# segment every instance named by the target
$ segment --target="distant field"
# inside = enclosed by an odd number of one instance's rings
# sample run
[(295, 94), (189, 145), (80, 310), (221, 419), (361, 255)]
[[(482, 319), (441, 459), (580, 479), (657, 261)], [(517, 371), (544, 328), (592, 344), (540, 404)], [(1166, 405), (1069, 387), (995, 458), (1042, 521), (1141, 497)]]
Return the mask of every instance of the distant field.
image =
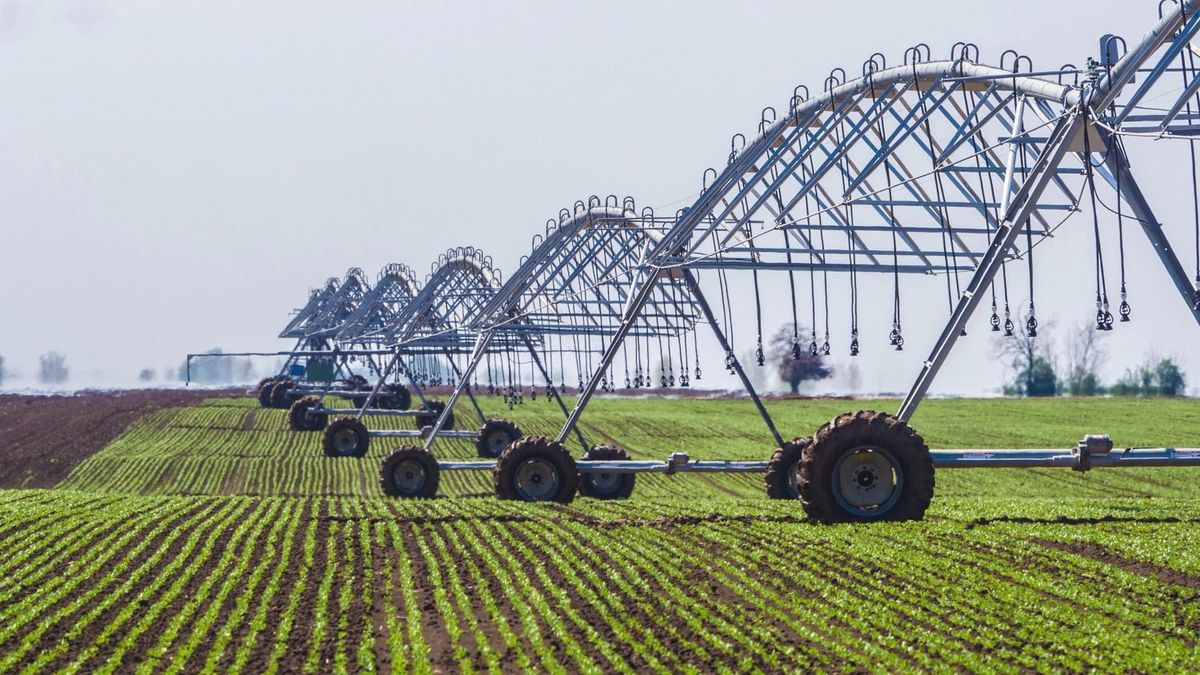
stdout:
[[(231, 671), (516, 670), (576, 671), (870, 669), (1131, 670), (1173, 672), (1200, 669), (1196, 646), (1200, 617), (1200, 470), (939, 470), (937, 496), (925, 522), (823, 527), (806, 522), (799, 504), (766, 500), (759, 476), (640, 477), (632, 499), (616, 503), (579, 498), (570, 505), (529, 505), (495, 500), (486, 474), (443, 475), (443, 500), (399, 501), (383, 498), (376, 484), (379, 461), (390, 446), (377, 444), (364, 460), (332, 460), (321, 455), (319, 435), (286, 431), (283, 413), (237, 397), (151, 412), (77, 466), (55, 490), (0, 490), (0, 671)], [(1119, 445), (1200, 446), (1200, 401), (1082, 400), (937, 400), (926, 402), (913, 423), (933, 447), (1069, 447), (1085, 433), (1108, 432)], [(590, 442), (620, 442), (638, 456), (659, 458), (680, 449), (700, 458), (767, 458), (773, 443), (747, 400), (599, 400), (584, 419)], [(807, 434), (836, 413), (855, 407), (895, 409), (896, 401), (794, 400), (768, 403), (787, 436)], [(552, 433), (562, 415), (541, 399), (508, 412), (498, 400), (488, 400), (489, 414), (512, 416), (530, 433)], [(473, 457), (468, 443), (438, 444), (445, 457)]]

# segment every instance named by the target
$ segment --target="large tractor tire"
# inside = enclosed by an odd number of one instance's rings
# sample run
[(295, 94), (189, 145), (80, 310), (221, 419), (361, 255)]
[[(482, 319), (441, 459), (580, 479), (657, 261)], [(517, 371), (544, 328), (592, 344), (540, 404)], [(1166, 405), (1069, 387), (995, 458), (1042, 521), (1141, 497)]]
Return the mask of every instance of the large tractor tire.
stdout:
[(412, 395), (404, 384), (392, 383), (384, 386), (378, 394), (379, 403), (379, 407), (394, 410), (409, 410), (412, 403)]
[(333, 457), (363, 457), (369, 445), (369, 434), (364, 424), (358, 418), (341, 418), (329, 424), (324, 431), (323, 446), (326, 456)]
[(561, 444), (544, 437), (524, 437), (508, 447), (497, 460), (493, 473), (496, 494), (501, 499), (531, 502), (548, 501), (570, 503), (575, 497), (578, 481), (578, 473), (574, 460)]
[(319, 431), (324, 430), (328, 422), (328, 414), (319, 411), (321, 403), (318, 398), (309, 396), (301, 398), (292, 403), (288, 413), (289, 425), (292, 430), (299, 431)]
[[(441, 414), (446, 407), (446, 402), (431, 399), (426, 401), (425, 409), (429, 411), (425, 414), (419, 414), (415, 416), (415, 422), (418, 429), (434, 425)], [(453, 430), (455, 425), (455, 418), (453, 412), (451, 411), (442, 430)]]
[(388, 455), (381, 466), (380, 482), (383, 492), (391, 497), (410, 498), (431, 498), (436, 496), (440, 475), (439, 465), (431, 452), (420, 447), (410, 446), (401, 446)]
[[(635, 485), (636, 475), (632, 473), (589, 473), (579, 473), (579, 491), (581, 495), (599, 499), (624, 499), (630, 497)], [(585, 461), (627, 461), (630, 459), (625, 449), (609, 446), (597, 446), (585, 452), (581, 459)]]
[(295, 388), (296, 382), (289, 380), (282, 380), (271, 386), (270, 401), (270, 407), (278, 409), (288, 409), (297, 397), (290, 391)]
[(809, 438), (796, 438), (775, 450), (768, 463), (765, 478), (766, 493), (770, 499), (796, 499), (800, 498), (799, 489), (799, 467), (804, 451), (813, 441)]
[(475, 443), (478, 455), (485, 458), (497, 458), (514, 442), (523, 437), (523, 431), (512, 422), (504, 419), (494, 418), (487, 421), (480, 430)]
[(842, 414), (819, 429), (810, 445), (804, 449), (798, 468), (799, 497), (807, 514), (819, 522), (916, 520), (922, 518), (932, 498), (934, 487), (934, 469), (929, 451), (923, 439), (905, 422), (889, 414), (871, 411)]
[(271, 378), (267, 378), (260, 382), (257, 392), (258, 401), (261, 407), (266, 408), (271, 408), (271, 393), (275, 384), (281, 380), (277, 376)]

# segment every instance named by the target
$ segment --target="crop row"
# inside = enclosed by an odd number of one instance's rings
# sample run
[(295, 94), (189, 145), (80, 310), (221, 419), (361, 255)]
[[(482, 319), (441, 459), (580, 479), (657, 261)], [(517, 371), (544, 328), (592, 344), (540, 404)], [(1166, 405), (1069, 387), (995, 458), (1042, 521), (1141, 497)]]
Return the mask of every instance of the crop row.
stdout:
[[(1193, 576), (1194, 555), (1180, 565), (1164, 564), (1152, 551), (1156, 529), (1114, 519), (1076, 529), (1054, 518), (1027, 518), (1031, 522), (958, 520), (862, 527), (818, 527), (792, 517), (783, 504), (726, 501), (709, 513), (681, 501), (621, 507), (605, 502), (554, 508), (470, 498), (417, 503), (337, 498), (124, 497), (56, 491), (3, 493), (0, 506), (0, 670), (238, 670), (366, 671), (385, 668), (636, 672), (691, 669), (770, 670), (871, 665), (888, 670), (949, 666), (970, 671), (999, 663), (1018, 669), (1182, 670), (1200, 667), (1191, 643), (1200, 619), (1200, 576)], [(1200, 534), (1179, 522), (1177, 548), (1196, 548)], [(1158, 504), (1155, 519), (1179, 512), (1173, 504)], [(1080, 549), (1079, 531), (1094, 540)]]
[[(259, 409), (252, 399), (216, 399), (197, 406), (164, 410), (143, 419), (103, 450), (85, 461), (60, 485), (69, 489), (147, 495), (306, 495), (379, 497), (378, 470), (381, 460), (400, 439), (375, 439), (367, 456), (360, 460), (326, 458), (320, 449), (320, 434), (287, 430), (284, 411)], [(733, 400), (692, 401), (606, 399), (595, 402), (582, 429), (591, 443), (616, 443), (626, 447), (634, 458), (664, 458), (669, 452), (684, 451), (696, 458), (766, 459), (772, 448), (748, 402)], [(938, 496), (993, 497), (1017, 494), (1026, 497), (1178, 497), (1191, 495), (1199, 469), (1131, 469), (1094, 471), (1084, 475), (1057, 469), (1011, 470), (947, 470), (938, 473)], [(763, 498), (761, 476), (702, 474), (683, 477), (641, 476), (634, 498)], [(542, 399), (509, 410), (497, 399), (483, 398), (486, 414), (514, 418), (528, 434), (556, 434), (562, 413)], [(448, 472), (442, 476), (441, 495), (477, 496), (493, 494), (488, 472)], [(782, 417), (803, 416), (806, 420), (791, 426), (808, 430), (818, 423), (807, 419), (827, 408), (846, 406), (844, 401), (777, 401)], [(468, 440), (442, 439), (434, 446), (439, 458), (475, 459), (475, 450)], [(408, 420), (387, 417), (370, 419), (371, 428), (406, 428)], [(960, 439), (947, 441), (942, 447), (979, 445), (963, 431)], [(476, 423), (464, 407), (459, 428), (469, 428)], [(952, 424), (957, 416), (944, 413), (936, 419)], [(946, 401), (941, 406), (956, 404), (968, 408), (979, 403)], [(580, 453), (572, 437), (568, 447)]]

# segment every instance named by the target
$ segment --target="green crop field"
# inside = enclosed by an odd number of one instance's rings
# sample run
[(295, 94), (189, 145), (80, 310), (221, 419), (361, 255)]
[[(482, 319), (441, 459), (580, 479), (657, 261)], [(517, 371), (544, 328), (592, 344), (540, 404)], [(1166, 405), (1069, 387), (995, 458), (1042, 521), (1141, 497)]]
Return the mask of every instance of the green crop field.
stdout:
[[(444, 473), (439, 500), (389, 500), (378, 490), (378, 464), (393, 444), (375, 442), (365, 459), (326, 459), (318, 435), (288, 431), (284, 411), (260, 409), (250, 398), (214, 398), (195, 406), (152, 411), (79, 465), (53, 490), (0, 490), (0, 672), (89, 672), (596, 671), (993, 670), (1174, 672), (1200, 669), (1200, 469), (1100, 469), (1082, 475), (1065, 469), (940, 470), (932, 508), (923, 522), (828, 526), (810, 523), (798, 503), (767, 500), (760, 475), (641, 476), (630, 500), (546, 505), (497, 501), (487, 473)], [(1200, 402), (1185, 400), (930, 400), (912, 421), (933, 448), (1069, 447), (1086, 433), (1109, 433), (1119, 446), (1197, 446)], [(767, 459), (773, 444), (748, 400), (613, 399), (597, 400), (584, 419), (588, 441), (621, 443), (636, 457), (660, 458), (679, 450), (698, 458)], [(896, 401), (782, 400), (768, 402), (786, 436), (808, 435), (835, 414), (859, 407), (892, 410)], [(509, 410), (497, 399), (484, 399), (488, 414), (509, 416), (528, 433), (554, 433), (562, 414), (542, 399)], [(472, 458), (475, 452), (467, 441), (445, 441), (434, 447), (443, 458)]]

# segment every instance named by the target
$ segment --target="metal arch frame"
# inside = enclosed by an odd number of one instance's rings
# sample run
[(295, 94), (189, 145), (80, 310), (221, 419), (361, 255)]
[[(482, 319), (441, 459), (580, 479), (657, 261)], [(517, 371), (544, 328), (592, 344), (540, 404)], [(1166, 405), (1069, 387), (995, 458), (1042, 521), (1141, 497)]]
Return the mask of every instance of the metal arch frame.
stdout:
[[(368, 284), (359, 269), (351, 269), (357, 272), (355, 282), (360, 292), (348, 293), (341, 291), (341, 306), (329, 308), (323, 315), (326, 319), (320, 323), (324, 328), (312, 330), (313, 334), (324, 336), (335, 345), (333, 349), (313, 353), (308, 356), (326, 356), (338, 359), (361, 357), (371, 372), (379, 373), (382, 367), (375, 357), (391, 355), (390, 346), (380, 339), (380, 334), (396, 321), (405, 308), (419, 293), (421, 286), (411, 268), (401, 263), (389, 263), (380, 270), (373, 285)], [(314, 395), (318, 397), (353, 394), (356, 390), (345, 382), (335, 381), (319, 386), (296, 387), (291, 391), (297, 395)], [(345, 290), (347, 283), (343, 282), (340, 288)]]
[[(1111, 105), (1119, 111), (1110, 121), (1118, 126), (1200, 28), (1200, 0), (1183, 0), (1177, 14), (1169, 14), (1097, 84), (1077, 88), (964, 61), (918, 63), (866, 73), (861, 80), (827, 87), (826, 93), (794, 105), (787, 115), (762, 129), (761, 136), (732, 153), (727, 166), (648, 256), (642, 281), (623, 315), (622, 322), (557, 439), (561, 443), (573, 428), (646, 303), (663, 270), (680, 268), (698, 293), (692, 268), (767, 268), (754, 257), (735, 261), (723, 259), (729, 245), (761, 208), (771, 210), (777, 224), (785, 224), (792, 209), (806, 196), (821, 197), (818, 180), (836, 166), (845, 173), (846, 146), (866, 137), (872, 123), (887, 114), (910, 136), (921, 138), (913, 121), (917, 106), (909, 106), (906, 118), (894, 109), (897, 88), (915, 87), (925, 98), (941, 87), (948, 90), (939, 102), (949, 100), (954, 88), (973, 83), (992, 95), (1006, 88), (1018, 99), (1017, 113), (1005, 116), (1000, 105), (993, 106), (982, 122), (1007, 116), (1010, 124), (1009, 154), (999, 203), (987, 204), (954, 178), (950, 183), (966, 197), (964, 204), (931, 204), (942, 211), (954, 205), (973, 208), (985, 215), (989, 207), (997, 207), (1001, 217), (930, 355), (898, 411), (900, 419), (910, 419), (980, 299), (1030, 223), (1047, 206), (1040, 201), (1052, 183), (1071, 196), (1061, 176), (1080, 173), (1061, 166), (1071, 152), (1084, 162), (1082, 135), (1099, 136), (1107, 171), (1101, 174), (1126, 198), (1181, 295), (1200, 323), (1200, 304), (1195, 304), (1196, 293), (1129, 170), (1128, 158), (1116, 142), (1090, 121)], [(874, 163), (866, 165), (858, 179), (847, 182), (842, 204), (854, 204), (850, 193), (863, 187), (869, 170), (883, 164), (887, 175), (895, 170), (887, 160), (891, 140), (881, 131)], [(1123, 107), (1116, 107), (1121, 90), (1160, 47), (1168, 46), (1146, 80)], [(1048, 138), (1036, 139), (1023, 127), (1022, 114), (1025, 100), (1032, 100), (1031, 113), (1051, 117), (1054, 123)], [(974, 144), (981, 123), (973, 124), (976, 112), (965, 115), (953, 142)], [(1187, 98), (1200, 90), (1200, 71), (1160, 123), (1167, 129)], [(867, 110), (840, 140), (832, 122), (841, 130), (846, 110), (857, 110), (865, 103)], [(789, 178), (802, 184), (785, 204), (776, 192)], [(1015, 172), (1014, 160), (1019, 142), (1034, 159)], [(871, 204), (878, 214), (880, 206), (893, 218), (892, 231), (899, 230), (890, 197)], [(716, 256), (700, 256), (700, 245), (720, 233)], [(838, 269), (825, 260), (816, 265), (773, 265), (785, 269)], [(820, 147), (827, 158), (814, 168), (804, 158)], [(934, 174), (949, 173), (938, 167), (954, 148), (947, 144), (935, 162)], [(756, 403), (758, 396), (739, 365), (737, 374)], [(1064, 106), (1064, 113), (1054, 118), (1048, 106), (1053, 102)], [(915, 272), (920, 268), (900, 269), (895, 265), (872, 271)], [(787, 159), (784, 152), (798, 143), (807, 143)], [(829, 213), (838, 214), (835, 200), (827, 197)], [(777, 441), (782, 440), (759, 404)], [(947, 108), (935, 104), (934, 110), (948, 116)], [(760, 251), (731, 249), (736, 253), (756, 253)], [(723, 335), (714, 330), (725, 349)], [(819, 119), (828, 108), (829, 119)], [(1061, 208), (1075, 210), (1076, 203)]]
[[(405, 357), (432, 356), (443, 358), (454, 372), (457, 387), (466, 379), (451, 357), (467, 353), (467, 345), (475, 343), (469, 321), (502, 286), (502, 276), (490, 258), (474, 247), (459, 247), (440, 255), (418, 293), (388, 325), (365, 336), (388, 345), (389, 359), (381, 366), (378, 379), (361, 408), (329, 409), (318, 406), (311, 409), (309, 413), (350, 414), (359, 420), (367, 416), (416, 416), (429, 414), (425, 392)], [(371, 408), (386, 383), (393, 375), (403, 375), (411, 385), (421, 404), (420, 408), (405, 410)], [(389, 437), (410, 438), (422, 436), (425, 432), (419, 429), (391, 431), (367, 430), (370, 437)], [(447, 413), (431, 434), (443, 437), (474, 438), (477, 434), (473, 431), (443, 430)], [(482, 408), (468, 387), (466, 392), (481, 423), (487, 420)], [(510, 344), (501, 348), (516, 348)], [(446, 412), (453, 407), (447, 403)]]
[[(561, 210), (559, 219), (548, 224), (544, 235), (535, 236), (532, 249), (503, 287), (471, 324), (479, 334), (459, 381), (423, 446), (429, 451), (462, 392), (470, 395), (469, 380), (496, 339), (515, 339), (523, 343), (546, 384), (546, 389), (569, 421), (572, 415), (534, 345), (532, 337), (609, 337), (623, 326), (622, 316), (648, 250), (661, 239), (661, 231), (673, 221), (655, 217), (650, 208), (636, 213), (634, 199), (609, 196), (602, 205), (598, 196), (577, 204), (575, 211)], [(680, 287), (648, 299), (643, 305), (651, 311), (641, 313), (632, 324), (631, 332), (638, 337), (673, 335), (695, 329), (700, 311), (712, 315), (704, 301), (679, 303), (676, 291), (692, 291), (687, 285), (676, 284)], [(591, 448), (578, 425), (570, 424), (571, 430), (558, 438), (561, 443), (572, 431), (585, 452)]]

